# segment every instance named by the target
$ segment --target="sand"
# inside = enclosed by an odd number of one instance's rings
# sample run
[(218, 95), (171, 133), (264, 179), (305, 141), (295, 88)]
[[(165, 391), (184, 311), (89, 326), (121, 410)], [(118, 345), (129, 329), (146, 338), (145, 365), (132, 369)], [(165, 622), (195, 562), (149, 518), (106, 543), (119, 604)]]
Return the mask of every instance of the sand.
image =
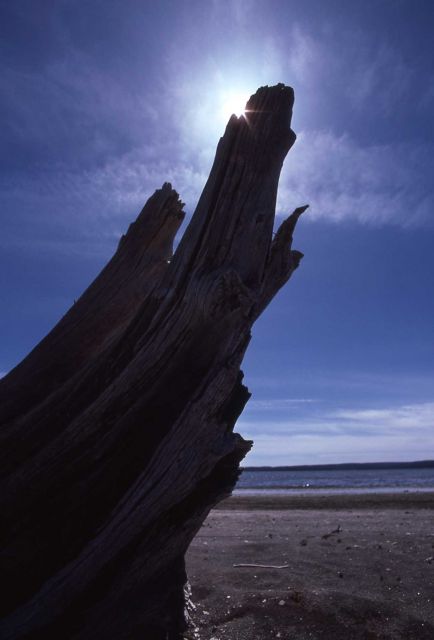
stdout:
[[(377, 639), (434, 640), (434, 493), (385, 495), (264, 497), (232, 497), (212, 511), (191, 546), (187, 558), (187, 567), (196, 609), (193, 616), (202, 640), (252, 640), (268, 638), (287, 640), (338, 640)], [(281, 569), (232, 566), (243, 563), (289, 566)]]

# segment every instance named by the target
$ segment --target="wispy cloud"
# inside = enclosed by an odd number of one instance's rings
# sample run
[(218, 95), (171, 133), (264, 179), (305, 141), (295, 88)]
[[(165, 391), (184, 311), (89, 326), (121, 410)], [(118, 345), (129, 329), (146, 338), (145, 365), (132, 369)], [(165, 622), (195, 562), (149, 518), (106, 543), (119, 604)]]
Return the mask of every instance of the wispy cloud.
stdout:
[(319, 401), (312, 398), (275, 398), (277, 399), (253, 400), (249, 401), (248, 408), (256, 411), (260, 411), (264, 410), (267, 411), (271, 409), (274, 411), (282, 411), (295, 406), (309, 404), (314, 403)]
[[(296, 119), (304, 123), (285, 166), (279, 191), (278, 212), (282, 214), (306, 201), (311, 204), (308, 220), (353, 221), (369, 225), (433, 226), (434, 195), (428, 159), (434, 152), (429, 143), (393, 142), (376, 144), (374, 134), (368, 144), (336, 125), (335, 101), (342, 101), (342, 113), (361, 113), (368, 104), (373, 119), (399, 104), (414, 104), (408, 97), (415, 95), (424, 108), (432, 104), (433, 82), (428, 82), (425, 91), (414, 91), (414, 70), (388, 43), (373, 43), (365, 33), (352, 32), (350, 36), (325, 29), (313, 36), (305, 26), (296, 25), (284, 33), (263, 31), (259, 47), (249, 36), (238, 53), (223, 47), (197, 56), (197, 38), (175, 40), (161, 58), (161, 81), (154, 84), (136, 81), (136, 76), (123, 73), (115, 66), (108, 67), (65, 38), (60, 51), (43, 65), (29, 71), (2, 61), (2, 112), (11, 149), (19, 149), (25, 164), (15, 171), (8, 152), (3, 180), (0, 186), (0, 204), (4, 213), (1, 245), (79, 252), (106, 250), (112, 246), (155, 189), (170, 180), (191, 212), (204, 186), (225, 121), (218, 111), (218, 97), (229, 86), (246, 93), (246, 98), (260, 85), (283, 81), (297, 85)], [(214, 2), (216, 20), (234, 20), (244, 34), (246, 25), (256, 33), (265, 3), (248, 0), (232, 0), (228, 10)], [(315, 112), (326, 112), (327, 127), (315, 126)]]
[(428, 453), (434, 451), (434, 402), (373, 409), (337, 409), (318, 415), (318, 411), (293, 419), (284, 419), (267, 422), (239, 421), (237, 428), (245, 437), (254, 439), (255, 445), (249, 460), (249, 464), (260, 464), (265, 461), (274, 464), (284, 464), (327, 461), (334, 462), (382, 460), (404, 460), (430, 457)]
[(362, 433), (374, 437), (382, 435), (395, 435), (403, 430), (413, 429), (430, 431), (434, 429), (434, 402), (428, 402), (395, 407), (360, 409), (348, 409), (322, 410), (321, 415), (317, 408), (312, 412), (306, 412), (302, 418), (292, 419), (285, 418), (269, 422), (245, 422), (241, 419), (240, 424), (258, 431), (263, 428), (270, 434), (280, 435), (284, 433), (293, 435), (318, 434), (325, 436), (333, 436), (337, 433)]
[(224, 4), (219, 0), (213, 0), (212, 4), (213, 10), (213, 17), (218, 20), (223, 17), (227, 19), (229, 17), (234, 20), (239, 27), (245, 27), (251, 18), (251, 13), (257, 4), (256, 0), (227, 0)]
[(337, 411), (331, 416), (342, 423), (348, 424), (355, 428), (359, 427), (371, 431), (375, 434), (376, 430), (380, 427), (381, 432), (393, 435), (399, 430), (401, 431), (414, 430), (431, 432), (434, 428), (434, 402), (411, 405), (406, 405), (398, 407), (381, 409), (360, 409), (350, 410), (346, 409)]
[(61, 164), (72, 160), (71, 151), (75, 156), (75, 162), (79, 159), (82, 166), (91, 164), (98, 158), (119, 153), (143, 141), (144, 137), (155, 129), (159, 116), (152, 94), (126, 80), (122, 75), (109, 72), (82, 51), (70, 45), (43, 67), (30, 71), (9, 65), (3, 60), (0, 67), (3, 80), (1, 90), (2, 110), (6, 119), (8, 131), (13, 134), (15, 144), (23, 142), (28, 146), (38, 145), (40, 154), (44, 153), (44, 160)]
[(286, 68), (293, 80), (304, 92), (308, 92), (308, 100), (315, 98), (314, 103), (315, 108), (326, 108), (333, 96), (338, 99), (343, 113), (347, 107), (346, 102), (359, 112), (367, 110), (373, 120), (380, 115), (387, 116), (399, 109), (413, 110), (418, 107), (427, 107), (431, 102), (431, 79), (428, 71), (424, 74), (421, 67), (416, 67), (404, 58), (402, 51), (385, 39), (376, 39), (375, 35), (353, 27), (350, 32), (329, 24), (326, 28), (313, 34), (306, 25), (295, 24), (291, 29), (288, 48), (282, 39), (277, 45), (281, 55), (287, 49)]
[[(64, 167), (49, 171), (41, 171), (31, 176), (19, 175), (4, 182), (0, 200), (9, 217), (5, 216), (5, 224), (0, 244), (4, 246), (27, 247), (30, 240), (33, 247), (40, 249), (44, 246), (52, 250), (79, 252), (85, 251), (87, 246), (96, 252), (99, 246), (104, 253), (108, 244), (113, 245), (125, 231), (129, 223), (135, 218), (150, 195), (166, 181), (171, 182), (186, 203), (189, 211), (193, 208), (208, 176), (192, 163), (171, 162), (164, 154), (153, 160), (150, 154), (156, 148), (142, 147), (120, 156), (110, 158), (104, 165), (79, 171)], [(33, 216), (33, 224), (30, 230), (20, 222)], [(37, 218), (33, 215), (37, 210)]]
[[(343, 404), (336, 401), (336, 390), (344, 396), (352, 399), (360, 397), (365, 401), (368, 397), (372, 404), (381, 397), (386, 406), (399, 406), (405, 398), (405, 405), (420, 405), (432, 398), (434, 386), (434, 373), (417, 373), (400, 369), (392, 371), (355, 370), (350, 368), (342, 370), (331, 370), (311, 369), (292, 371), (276, 376), (272, 375), (266, 376), (251, 374), (246, 375), (246, 383), (253, 394), (253, 399), (247, 404), (247, 411), (257, 395), (261, 394), (260, 400), (267, 402), (274, 398), (289, 397), (300, 389), (309, 389), (315, 401), (312, 409), (327, 399), (344, 410)], [(353, 400), (351, 408), (358, 404)], [(366, 407), (362, 400), (359, 405)]]
[[(174, 146), (172, 151), (154, 144), (138, 147), (125, 154), (110, 156), (103, 165), (80, 170), (64, 167), (6, 178), (2, 186), (1, 200), (6, 222), (8, 212), (17, 211), (10, 214), (11, 228), (5, 225), (0, 243), (7, 246), (26, 245), (25, 225), (19, 222), (32, 217), (31, 238), (35, 245), (39, 242), (52, 249), (58, 244), (60, 250), (84, 250), (86, 245), (92, 245), (95, 252), (98, 245), (113, 244), (137, 214), (149, 196), (166, 181), (170, 181), (186, 203), (188, 212), (192, 211), (204, 186), (212, 159), (209, 155), (201, 161), (193, 157), (192, 149), (186, 149), (183, 156)], [(429, 167), (425, 159), (430, 150), (424, 145), (412, 148), (408, 145), (391, 145), (360, 148), (347, 135), (337, 138), (329, 132), (306, 132), (300, 134), (284, 168), (279, 189), (277, 212), (283, 215), (301, 203), (310, 202), (310, 210), (307, 222), (319, 219), (337, 222), (353, 221), (374, 226), (394, 225), (404, 227), (433, 226), (434, 196)], [(14, 228), (17, 223), (20, 227), (20, 233)]]
[(347, 135), (337, 136), (330, 132), (322, 131), (306, 131), (300, 133), (287, 161), (279, 190), (278, 210), (285, 211), (306, 201), (311, 203), (309, 218), (320, 218), (336, 222), (355, 221), (373, 226), (394, 225), (403, 227), (420, 226), (432, 226), (434, 222), (434, 192), (430, 166), (427, 159), (434, 151), (431, 145), (421, 143), (417, 145), (406, 143), (361, 146)]

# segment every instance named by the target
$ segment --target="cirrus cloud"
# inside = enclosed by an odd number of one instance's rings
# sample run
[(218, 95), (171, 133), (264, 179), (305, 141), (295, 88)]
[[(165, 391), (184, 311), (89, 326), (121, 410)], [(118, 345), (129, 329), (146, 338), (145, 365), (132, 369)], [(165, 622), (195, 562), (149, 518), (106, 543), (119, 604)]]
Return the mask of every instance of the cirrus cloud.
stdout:
[(270, 464), (314, 464), (324, 462), (396, 461), (414, 459), (426, 459), (434, 449), (434, 402), (428, 402), (373, 409), (337, 409), (325, 411), (321, 414), (316, 409), (294, 419), (281, 417), (270, 422), (239, 420), (237, 427), (244, 437), (255, 440), (254, 447), (248, 458), (248, 464), (262, 464), (265, 460)]

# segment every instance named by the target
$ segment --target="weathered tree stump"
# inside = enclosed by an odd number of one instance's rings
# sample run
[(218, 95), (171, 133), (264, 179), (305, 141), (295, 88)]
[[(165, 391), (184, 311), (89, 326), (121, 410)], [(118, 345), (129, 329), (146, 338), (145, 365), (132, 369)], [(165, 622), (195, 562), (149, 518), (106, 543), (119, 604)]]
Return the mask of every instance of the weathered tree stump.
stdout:
[(2, 637), (6, 639), (71, 638), (82, 640), (178, 638), (185, 627), (185, 552), (212, 506), (230, 493), (239, 474), (239, 463), (252, 445), (232, 430), (250, 394), (242, 382), (240, 367), (254, 321), (299, 264), (302, 254), (291, 250), (293, 229), (305, 207), (296, 210), (272, 237), (277, 186), (283, 160), (296, 138), (290, 127), (293, 90), (281, 85), (261, 88), (248, 102), (246, 117), (232, 116), (220, 141), (211, 172), (190, 224), (173, 256), (173, 240), (184, 216), (179, 196), (168, 183), (155, 192), (119, 244), (117, 252), (98, 277), (44, 340), (0, 383), (1, 460), (2, 476), (1, 513)]

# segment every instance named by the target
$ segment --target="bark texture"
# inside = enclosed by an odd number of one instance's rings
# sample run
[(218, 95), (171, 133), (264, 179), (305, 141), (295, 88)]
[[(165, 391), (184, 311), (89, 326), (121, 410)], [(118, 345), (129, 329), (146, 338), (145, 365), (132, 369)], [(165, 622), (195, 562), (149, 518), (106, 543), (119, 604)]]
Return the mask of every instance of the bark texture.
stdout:
[(251, 325), (299, 264), (301, 253), (291, 250), (292, 236), (298, 217), (307, 207), (298, 208), (273, 235), (276, 195), (282, 162), (296, 138), (290, 127), (293, 102), (293, 89), (279, 85), (261, 88), (248, 100), (246, 117), (232, 117), (219, 143), (211, 172), (190, 224), (173, 256), (173, 240), (184, 216), (182, 202), (169, 183), (153, 194), (120, 243), (112, 260), (48, 336), (0, 384), (1, 518), (3, 595), (1, 632), (4, 639), (71, 638), (79, 640), (177, 639), (185, 627), (185, 551), (213, 505), (230, 493), (239, 474), (239, 463), (252, 445), (232, 430), (250, 394), (242, 382), (241, 362), (249, 342)]

